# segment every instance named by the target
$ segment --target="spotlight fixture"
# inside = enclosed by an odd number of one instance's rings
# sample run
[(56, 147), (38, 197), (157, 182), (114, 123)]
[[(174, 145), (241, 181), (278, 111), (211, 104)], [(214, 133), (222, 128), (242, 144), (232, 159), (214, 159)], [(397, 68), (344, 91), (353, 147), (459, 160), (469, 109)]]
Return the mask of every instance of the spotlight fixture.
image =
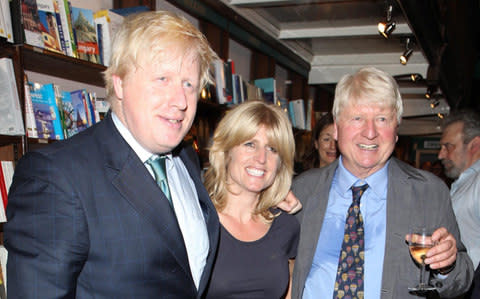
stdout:
[(379, 32), (384, 38), (388, 39), (390, 35), (395, 29), (396, 25), (395, 21), (392, 21), (392, 15), (393, 7), (394, 6), (390, 5), (387, 7), (386, 16), (386, 21), (384, 22), (379, 22), (377, 26)]
[(437, 113), (437, 117), (441, 119), (445, 118), (443, 117), (445, 116), (441, 113)]
[(431, 100), (430, 103), (430, 107), (433, 109), (437, 107), (440, 103), (441, 102), (437, 99), (433, 99), (435, 100)]
[(426, 92), (425, 94), (425, 98), (428, 99), (432, 99), (440, 94), (439, 88), (433, 85), (428, 87)]
[(421, 74), (413, 73), (415, 74), (411, 74), (410, 77), (410, 78), (412, 82), (416, 82), (423, 79)]
[(406, 48), (402, 55), (400, 57), (400, 62), (402, 65), (406, 65), (409, 59), (413, 52), (413, 50), (411, 47), (411, 42), (410, 38), (407, 38), (405, 42), (405, 46)]

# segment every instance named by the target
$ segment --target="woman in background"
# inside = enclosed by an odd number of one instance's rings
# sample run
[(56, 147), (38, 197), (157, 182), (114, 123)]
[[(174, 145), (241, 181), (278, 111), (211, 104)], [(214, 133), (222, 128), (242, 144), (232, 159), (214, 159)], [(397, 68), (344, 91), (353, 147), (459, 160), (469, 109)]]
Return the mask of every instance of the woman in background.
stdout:
[(209, 154), (210, 166), (205, 175), (205, 185), (217, 210), (221, 224), (220, 241), (211, 279), (206, 298), (285, 298), (289, 289), (290, 275), (298, 244), (299, 224), (294, 216), (274, 209), (286, 196), (289, 191), (292, 178), (295, 147), (291, 125), (285, 113), (278, 107), (259, 101), (248, 101), (229, 111), (219, 124), (214, 134), (212, 147)]
[(303, 171), (313, 168), (318, 168), (323, 167), (333, 162), (338, 156), (336, 141), (333, 136), (334, 130), (334, 122), (332, 114), (329, 112), (321, 117), (316, 123), (312, 133), (310, 148), (306, 153), (303, 162)]

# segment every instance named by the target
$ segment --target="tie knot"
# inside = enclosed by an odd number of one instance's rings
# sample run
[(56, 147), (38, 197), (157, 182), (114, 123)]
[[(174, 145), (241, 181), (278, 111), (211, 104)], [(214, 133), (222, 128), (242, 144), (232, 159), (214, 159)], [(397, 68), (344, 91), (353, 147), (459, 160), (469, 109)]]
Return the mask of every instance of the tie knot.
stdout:
[(365, 185), (357, 186), (353, 186), (351, 187), (352, 191), (353, 199), (355, 201), (360, 201), (360, 199), (364, 192), (368, 187), (368, 184), (363, 184)]
[(149, 158), (146, 162), (147, 164), (151, 166), (154, 172), (157, 181), (158, 180), (165, 180), (166, 178), (166, 166), (165, 162), (166, 156), (164, 155), (159, 156), (157, 155), (153, 155), (153, 156)]

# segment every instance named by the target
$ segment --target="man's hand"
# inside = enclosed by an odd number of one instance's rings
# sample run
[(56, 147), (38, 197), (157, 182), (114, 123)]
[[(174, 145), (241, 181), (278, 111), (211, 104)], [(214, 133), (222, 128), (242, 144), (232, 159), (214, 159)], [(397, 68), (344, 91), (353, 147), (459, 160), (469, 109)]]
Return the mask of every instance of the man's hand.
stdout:
[(286, 212), (290, 214), (293, 214), (299, 211), (302, 207), (302, 205), (300, 201), (296, 197), (291, 190), (290, 190), (285, 199), (278, 204), (277, 207)]
[(450, 270), (455, 264), (457, 252), (456, 240), (452, 234), (448, 232), (446, 228), (442, 227), (434, 231), (432, 235), (432, 240), (437, 244), (429, 250), (426, 255), (425, 263), (429, 265), (431, 269), (438, 270), (442, 274), (442, 270)]

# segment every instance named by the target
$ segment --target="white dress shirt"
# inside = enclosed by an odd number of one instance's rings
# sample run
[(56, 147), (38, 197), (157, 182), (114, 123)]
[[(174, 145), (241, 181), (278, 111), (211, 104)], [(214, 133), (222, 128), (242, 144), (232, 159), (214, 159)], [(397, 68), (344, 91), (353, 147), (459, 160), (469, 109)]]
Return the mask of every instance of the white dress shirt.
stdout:
[[(194, 183), (189, 174), (182, 160), (178, 157), (174, 157), (170, 154), (167, 154), (166, 164), (167, 176), (174, 209), (176, 216), (183, 238), (186, 247), (191, 273), (197, 289), (205, 266), (209, 248), (209, 240), (205, 220), (200, 205)], [(112, 120), (122, 136), (135, 152), (148, 170), (155, 180), (153, 170), (145, 163), (154, 153), (149, 152), (139, 144), (127, 128), (123, 124), (112, 111)]]
[(480, 160), (477, 160), (471, 167), (462, 172), (457, 180), (452, 184), (450, 193), (451, 195), (453, 209), (456, 217), (461, 236), (461, 239), (467, 250), (467, 252), (472, 261), (475, 269), (479, 265), (480, 259)]

